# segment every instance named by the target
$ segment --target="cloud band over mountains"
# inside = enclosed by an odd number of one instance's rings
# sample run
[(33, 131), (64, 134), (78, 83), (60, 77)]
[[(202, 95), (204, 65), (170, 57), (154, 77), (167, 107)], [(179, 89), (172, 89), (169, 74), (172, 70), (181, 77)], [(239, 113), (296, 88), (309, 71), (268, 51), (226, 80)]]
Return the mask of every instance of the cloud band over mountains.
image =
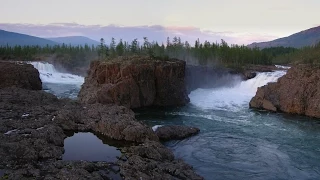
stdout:
[(208, 30), (201, 30), (200, 28), (192, 27), (181, 27), (173, 26), (167, 27), (158, 25), (146, 26), (130, 26), (110, 25), (106, 26), (96, 25), (84, 25), (73, 23), (53, 23), (45, 25), (31, 24), (18, 24), (0, 23), (0, 29), (20, 33), (46, 38), (51, 37), (76, 36), (84, 36), (99, 41), (100, 38), (104, 38), (108, 41), (113, 37), (117, 40), (122, 39), (128, 41), (130, 41), (136, 38), (141, 39), (144, 37), (148, 37), (149, 41), (166, 42), (167, 37), (173, 38), (175, 36), (180, 37), (184, 41), (189, 41), (192, 45), (198, 37), (201, 41), (219, 42), (223, 39), (230, 44), (249, 44), (253, 42), (269, 41), (278, 37), (268, 35), (260, 34), (241, 33), (231, 32), (215, 32)]

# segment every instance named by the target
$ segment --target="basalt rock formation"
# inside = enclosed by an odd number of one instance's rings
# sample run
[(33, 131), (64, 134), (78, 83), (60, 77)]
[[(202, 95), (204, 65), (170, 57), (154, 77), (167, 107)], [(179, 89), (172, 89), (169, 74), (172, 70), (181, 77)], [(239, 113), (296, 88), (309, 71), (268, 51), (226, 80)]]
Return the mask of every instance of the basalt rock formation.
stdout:
[(257, 92), (250, 102), (250, 107), (253, 108), (264, 109), (272, 111), (277, 111), (289, 113), (294, 114), (304, 115), (312, 117), (320, 118), (320, 76), (320, 65), (299, 65), (289, 69), (286, 75), (278, 79), (278, 81), (274, 83), (270, 83), (262, 87), (258, 88)]
[(10, 87), (14, 87), (27, 89), (34, 90), (41, 90), (42, 88), (42, 83), (40, 79), (38, 70), (33, 67), (32, 65), (23, 63), (13, 62), (0, 62), (0, 88)]
[(91, 63), (89, 71), (78, 97), (81, 102), (90, 104), (94, 103), (122, 105), (131, 108), (136, 108), (148, 106), (174, 106), (187, 104), (189, 101), (185, 86), (185, 62), (180, 60), (173, 59), (166, 61), (154, 59), (148, 57), (134, 56), (129, 58), (121, 57), (120, 58), (104, 62), (100, 61), (95, 61)]

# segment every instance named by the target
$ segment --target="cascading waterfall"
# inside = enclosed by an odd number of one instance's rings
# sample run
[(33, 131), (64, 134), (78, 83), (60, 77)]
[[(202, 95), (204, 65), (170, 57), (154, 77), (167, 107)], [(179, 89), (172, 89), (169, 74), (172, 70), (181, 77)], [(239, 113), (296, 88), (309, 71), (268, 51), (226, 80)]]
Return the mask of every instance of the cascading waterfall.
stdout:
[(40, 78), (43, 84), (43, 87), (46, 91), (51, 93), (55, 95), (60, 98), (72, 98), (72, 99), (76, 98), (81, 87), (81, 86), (84, 82), (84, 77), (83, 77), (68, 73), (63, 73), (58, 71), (52, 64), (45, 62), (28, 62), (31, 64), (38, 70), (40, 74)]
[(30, 64), (31, 64), (39, 71), (42, 82), (47, 83), (66, 84), (73, 84), (81, 86), (84, 82), (84, 78), (83, 77), (67, 73), (62, 73), (56, 70), (54, 66), (52, 64), (45, 62), (30, 62)]
[(278, 78), (284, 75), (287, 71), (278, 71), (274, 72), (268, 72), (258, 73), (255, 78), (240, 82), (233, 87), (225, 87), (213, 89), (198, 89), (192, 92), (189, 96), (192, 104), (200, 108), (207, 109), (225, 110), (229, 110), (236, 111), (240, 107), (244, 106), (248, 106), (248, 103), (255, 94), (257, 90), (257, 88), (267, 84), (268, 83), (277, 81)]

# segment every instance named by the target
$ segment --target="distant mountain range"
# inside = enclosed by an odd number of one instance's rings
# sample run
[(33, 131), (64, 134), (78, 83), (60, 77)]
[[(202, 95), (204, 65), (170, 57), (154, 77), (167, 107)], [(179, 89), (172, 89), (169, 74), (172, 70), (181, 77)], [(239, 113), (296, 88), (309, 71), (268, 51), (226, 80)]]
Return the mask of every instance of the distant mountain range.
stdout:
[(90, 46), (92, 45), (96, 45), (95, 46), (100, 44), (99, 42), (83, 36), (70, 36), (66, 37), (62, 37), (50, 38), (46, 38), (49, 40), (63, 44), (62, 43), (69, 45), (69, 44), (73, 46), (80, 45), (84, 45), (86, 44)]
[[(90, 45), (98, 45), (99, 42), (83, 36), (69, 36), (65, 37), (47, 38), (41, 38), (24, 34), (0, 30), (0, 46), (5, 46), (8, 44), (9, 46), (20, 45), (37, 45), (41, 46), (62, 44), (62, 43), (73, 46), (78, 45), (82, 45), (86, 44)], [(320, 42), (320, 26), (296, 33), (290, 36), (277, 39), (267, 42), (253, 43), (247, 46), (250, 47), (258, 47), (261, 49), (268, 47), (275, 47), (279, 46), (290, 47), (300, 48), (306, 46), (310, 46)], [(126, 34), (125, 32), (121, 34)]]
[(47, 44), (51, 46), (53, 45), (57, 45), (59, 43), (50, 40), (37, 37), (23, 34), (0, 30), (0, 46), (5, 46), (7, 45), (11, 46), (20, 45), (22, 46), (27, 45), (33, 45), (46, 46)]
[(253, 44), (248, 45), (248, 47), (259, 47), (260, 49), (270, 47), (275, 47), (279, 46), (290, 47), (299, 48), (313, 45), (319, 42), (320, 42), (320, 26), (313, 28), (296, 33), (287, 37), (285, 37), (273, 40), (274, 41), (255, 43), (251, 43)]
[(28, 45), (35, 45), (44, 46), (48, 45), (51, 46), (60, 44), (65, 43), (65, 44), (74, 46), (79, 45), (83, 45), (88, 44), (89, 46), (93, 45), (97, 45), (100, 43), (97, 41), (93, 40), (86, 37), (80, 36), (56, 37), (58, 38), (42, 38), (34, 36), (12, 32), (1, 30), (0, 31), (0, 46), (5, 46), (7, 45), (12, 46), (19, 45), (23, 46)]

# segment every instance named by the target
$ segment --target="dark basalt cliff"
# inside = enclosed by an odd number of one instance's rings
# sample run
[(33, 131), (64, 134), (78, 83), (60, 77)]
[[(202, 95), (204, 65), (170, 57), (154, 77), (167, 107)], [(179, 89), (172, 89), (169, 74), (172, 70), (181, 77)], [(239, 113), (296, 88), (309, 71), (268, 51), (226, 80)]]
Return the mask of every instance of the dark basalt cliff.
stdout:
[(185, 62), (183, 61), (174, 59), (166, 61), (148, 58), (150, 57), (133, 56), (129, 58), (121, 57), (120, 58), (104, 62), (99, 61), (95, 61), (91, 63), (89, 71), (78, 97), (81, 102), (90, 104), (92, 103), (113, 104), (122, 105), (131, 108), (136, 108), (155, 105), (156, 106), (174, 106), (187, 104), (189, 101), (185, 86)]
[(278, 81), (274, 83), (270, 83), (262, 87), (258, 88), (257, 92), (250, 102), (250, 107), (253, 108), (264, 109), (272, 111), (277, 111), (289, 113), (294, 114), (304, 115), (312, 117), (320, 118), (320, 65), (299, 65), (289, 69), (286, 75), (278, 79)]

